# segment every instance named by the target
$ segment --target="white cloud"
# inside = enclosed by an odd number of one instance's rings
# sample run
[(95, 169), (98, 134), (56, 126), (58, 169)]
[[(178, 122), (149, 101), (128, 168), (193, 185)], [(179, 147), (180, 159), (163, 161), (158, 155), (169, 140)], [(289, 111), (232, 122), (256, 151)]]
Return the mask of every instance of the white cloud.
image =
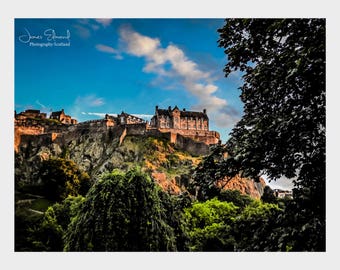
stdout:
[(267, 175), (262, 175), (262, 177), (265, 181), (267, 185), (271, 187), (272, 189), (276, 189), (291, 190), (294, 188), (294, 184), (293, 181), (297, 179), (295, 178), (293, 178), (289, 179), (283, 176), (276, 180), (274, 180), (270, 181)]
[(82, 38), (87, 39), (92, 35), (92, 33), (102, 28), (105, 28), (111, 24), (112, 20), (113, 19), (108, 19), (104, 18), (102, 19), (79, 19), (73, 26), (74, 29), (76, 34)]
[(214, 84), (214, 79), (209, 72), (205, 72), (200, 69), (198, 64), (187, 57), (183, 51), (178, 47), (172, 44), (162, 48), (161, 41), (157, 38), (152, 38), (141, 34), (126, 26), (120, 28), (119, 32), (120, 36), (120, 40), (123, 44), (122, 48), (125, 48), (126, 53), (139, 57), (144, 57), (146, 62), (143, 71), (147, 73), (154, 73), (161, 77), (169, 77), (178, 83), (187, 91), (197, 99), (199, 103), (191, 108), (201, 110), (205, 107), (215, 119), (216, 124), (220, 127), (230, 127), (234, 125), (237, 120), (235, 116), (228, 113), (224, 110), (228, 105), (226, 100), (216, 96), (215, 94), (218, 90), (218, 86)]
[(122, 27), (124, 28), (120, 28), (120, 36), (127, 46), (127, 52), (133, 55), (138, 56), (143, 56), (148, 57), (152, 60), (152, 54), (157, 51), (160, 44), (160, 43), (159, 39), (155, 39), (145, 36), (142, 35), (126, 27)]
[(98, 19), (95, 19), (96, 22), (100, 24), (104, 27), (106, 27), (110, 25), (112, 21), (112, 19), (102, 18)]
[(120, 53), (120, 52), (115, 49), (112, 47), (102, 44), (98, 44), (95, 46), (98, 51), (110, 54), (112, 54), (115, 56), (113, 57), (117, 59), (121, 59), (123, 58)]
[(153, 116), (154, 115), (142, 114), (131, 114), (134, 116), (141, 118), (145, 120), (150, 121)]
[(46, 106), (39, 101), (40, 100), (36, 100), (36, 105), (37, 103), (40, 107), (41, 106), (42, 109), (47, 109), (47, 106)]
[[(110, 114), (109, 115), (117, 117), (118, 114), (116, 113), (109, 113), (93, 112), (81, 112), (82, 115), (97, 116), (101, 118), (104, 118), (106, 114)], [(153, 116), (154, 115), (142, 114), (130, 114), (132, 115), (149, 121)]]
[(81, 37), (82, 38), (86, 39), (90, 37), (91, 35), (91, 33), (89, 29), (81, 25), (73, 25), (73, 27), (75, 30), (77, 35)]
[(116, 53), (117, 51), (113, 48), (109, 46), (101, 44), (97, 44), (96, 47), (97, 50), (102, 52), (111, 53)]
[[(104, 118), (107, 113), (93, 112), (81, 112), (82, 115), (99, 116), (97, 117)], [(108, 114), (111, 115), (116, 116), (116, 114)]]
[(88, 95), (86, 96), (78, 96), (75, 102), (75, 103), (77, 106), (88, 107), (96, 107), (101, 106), (105, 104), (105, 102), (103, 98), (97, 97), (94, 95)]

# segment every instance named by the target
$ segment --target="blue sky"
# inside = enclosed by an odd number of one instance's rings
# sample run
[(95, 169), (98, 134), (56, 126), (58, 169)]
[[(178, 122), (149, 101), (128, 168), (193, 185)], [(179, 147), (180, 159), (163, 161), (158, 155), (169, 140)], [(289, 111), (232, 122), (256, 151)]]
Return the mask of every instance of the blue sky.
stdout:
[(206, 107), (210, 121), (210, 130), (218, 130), (224, 143), (228, 133), (242, 115), (242, 104), (239, 98), (240, 93), (238, 88), (241, 84), (241, 73), (232, 74), (228, 79), (224, 77), (223, 68), (227, 61), (223, 49), (218, 47), (218, 37), (217, 29), (224, 25), (224, 19), (19, 19), (15, 19), (15, 110), (19, 112), (32, 107), (48, 113), (62, 108), (79, 121), (102, 118), (104, 113), (115, 114), (124, 111), (132, 114), (141, 115), (147, 119), (154, 113), (155, 105), (165, 109), (169, 106), (201, 111)]

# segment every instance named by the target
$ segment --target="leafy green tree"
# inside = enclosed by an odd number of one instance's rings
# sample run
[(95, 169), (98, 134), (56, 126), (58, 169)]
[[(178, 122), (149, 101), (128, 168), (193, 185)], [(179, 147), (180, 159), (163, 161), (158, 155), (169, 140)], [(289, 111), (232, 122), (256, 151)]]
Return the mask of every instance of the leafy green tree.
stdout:
[(236, 221), (234, 225), (235, 247), (235, 251), (277, 251), (283, 249), (285, 252), (286, 247), (278, 246), (279, 240), (282, 234), (281, 226), (282, 224), (278, 223), (278, 218), (281, 217), (283, 211), (279, 208), (277, 204), (262, 203), (261, 201), (254, 201), (246, 207)]
[(239, 208), (232, 203), (218, 201), (217, 197), (213, 199), (202, 202), (195, 202), (191, 207), (184, 209), (184, 213), (182, 219), (182, 225), (189, 236), (189, 241), (188, 246), (191, 251), (233, 251), (235, 243), (233, 236), (233, 226)]
[(192, 203), (192, 200), (188, 192), (184, 192), (179, 195), (170, 195), (159, 189), (158, 193), (161, 201), (162, 207), (165, 211), (166, 221), (173, 229), (176, 240), (176, 247), (177, 251), (188, 251), (189, 247), (186, 245), (189, 240), (189, 236), (187, 231), (183, 230), (182, 221), (182, 216), (185, 208), (191, 207)]
[(32, 242), (35, 246), (35, 250), (46, 251), (61, 251), (63, 248), (63, 243), (62, 239), (63, 235), (63, 231), (62, 227), (58, 224), (57, 220), (56, 215), (53, 208), (49, 207), (45, 213), (41, 223), (34, 232), (35, 236), (35, 240)]
[(250, 196), (246, 195), (244, 195), (238, 190), (222, 190), (218, 196), (218, 199), (221, 201), (231, 202), (235, 205), (239, 207), (241, 209), (243, 209), (252, 202), (253, 202), (253, 200)]
[[(37, 251), (63, 251), (64, 244), (63, 239), (66, 230), (72, 218), (76, 215), (81, 204), (84, 200), (84, 197), (80, 196), (75, 197), (70, 196), (60, 203), (56, 203), (48, 208), (43, 214), (35, 217), (26, 213), (23, 221), (29, 225), (25, 224), (23, 228), (27, 228), (18, 236), (19, 244), (21, 239), (25, 239), (25, 244), (22, 248), (22, 250)], [(20, 219), (17, 219), (16, 227), (21, 228), (22, 225)], [(23, 213), (22, 210), (17, 210), (18, 214), (16, 216), (20, 217)]]
[(224, 48), (229, 60), (224, 69), (226, 76), (238, 70), (243, 72), (243, 84), (241, 88), (241, 99), (244, 104), (244, 115), (234, 128), (226, 145), (229, 155), (218, 170), (223, 174), (230, 175), (240, 169), (244, 175), (256, 179), (263, 173), (273, 180), (283, 176), (290, 178), (296, 177), (294, 195), (295, 202), (286, 208), (286, 215), (290, 216), (300, 212), (299, 227), (294, 227), (291, 223), (293, 230), (302, 232), (304, 228), (308, 228), (315, 238), (314, 243), (295, 243), (298, 250), (325, 250), (325, 100), (325, 19), (227, 19), (224, 27), (218, 30), (220, 34), (219, 46)]
[(87, 173), (80, 170), (76, 164), (71, 160), (60, 158), (51, 158), (51, 159), (43, 161), (42, 165), (40, 169), (39, 174), (41, 178), (42, 183), (44, 192), (46, 197), (52, 200), (59, 201), (65, 199), (68, 195), (75, 196), (81, 195), (85, 195), (88, 190), (90, 186), (90, 179)]
[(166, 216), (158, 192), (159, 188), (149, 177), (136, 169), (125, 173), (116, 171), (102, 176), (89, 191), (79, 213), (71, 222), (65, 236), (65, 246), (64, 250), (69, 251), (167, 251), (175, 250), (175, 239), (173, 230), (166, 222)]

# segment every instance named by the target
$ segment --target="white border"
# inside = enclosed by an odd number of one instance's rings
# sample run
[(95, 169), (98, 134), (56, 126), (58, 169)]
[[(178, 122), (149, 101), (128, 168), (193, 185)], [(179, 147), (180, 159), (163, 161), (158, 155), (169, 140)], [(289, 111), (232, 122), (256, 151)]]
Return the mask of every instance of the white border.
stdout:
[[(247, 0), (234, 2), (213, 0), (207, 1), (203, 4), (196, 1), (181, 1), (177, 0), (167, 1), (154, 0), (132, 1), (96, 1), (92, 2), (59, 0), (54, 2), (30, 0), (32, 1), (2, 1), (0, 9), (0, 66), (0, 107), (1, 111), (0, 142), (1, 186), (0, 190), (1, 206), (1, 264), (5, 267), (12, 269), (22, 268), (27, 269), (67, 269), (74, 267), (81, 269), (94, 269), (100, 267), (104, 267), (116, 269), (172, 269), (176, 268), (199, 269), (229, 268), (248, 269), (295, 269), (300, 266), (306, 269), (319, 269), (328, 266), (332, 267), (337, 254), (336, 248), (340, 240), (337, 231), (340, 225), (335, 214), (339, 212), (336, 199), (339, 188), (338, 172), (335, 170), (339, 153), (337, 121), (338, 92), (335, 86), (337, 76), (336, 71), (339, 64), (339, 56), (337, 51), (339, 42), (337, 25), (340, 26), (337, 11), (336, 1), (306, 1), (288, 0), (279, 2), (275, 1), (255, 1)], [(314, 17), (327, 19), (327, 166), (327, 251), (320, 253), (307, 252), (303, 253), (165, 253), (36, 253), (14, 252), (14, 159), (13, 151), (14, 77), (14, 18), (98, 18), (102, 17), (125, 18), (222, 18), (226, 17), (281, 18), (292, 17), (303, 18)]]

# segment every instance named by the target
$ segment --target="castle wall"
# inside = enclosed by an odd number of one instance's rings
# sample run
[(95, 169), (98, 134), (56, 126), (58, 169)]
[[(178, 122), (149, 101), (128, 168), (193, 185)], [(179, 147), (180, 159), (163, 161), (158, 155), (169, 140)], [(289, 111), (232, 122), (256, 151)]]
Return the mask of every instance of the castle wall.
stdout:
[(19, 150), (19, 146), (21, 143), (22, 134), (23, 135), (36, 135), (43, 134), (44, 132), (44, 128), (41, 126), (15, 126), (14, 135), (14, 148), (15, 152), (18, 152)]
[(176, 147), (177, 147), (186, 151), (193, 155), (205, 155), (209, 154), (209, 146), (203, 142), (193, 141), (191, 138), (183, 136), (179, 134), (176, 134), (176, 141), (175, 143)]
[(167, 128), (160, 128), (159, 131), (162, 132), (167, 132), (175, 134), (180, 134), (180, 135), (188, 137), (194, 140), (208, 144), (208, 145), (212, 144), (216, 144), (220, 141), (220, 136), (218, 132), (213, 131), (195, 130), (186, 130)]
[(146, 129), (147, 124), (145, 123), (139, 123), (137, 124), (130, 124), (125, 126), (127, 130), (127, 135), (145, 135), (146, 133), (147, 127)]
[(54, 140), (56, 138), (51, 134), (22, 134), (20, 144), (18, 148), (18, 151), (20, 151), (20, 148), (26, 149), (30, 149), (30, 147), (39, 148), (37, 147), (50, 145)]

